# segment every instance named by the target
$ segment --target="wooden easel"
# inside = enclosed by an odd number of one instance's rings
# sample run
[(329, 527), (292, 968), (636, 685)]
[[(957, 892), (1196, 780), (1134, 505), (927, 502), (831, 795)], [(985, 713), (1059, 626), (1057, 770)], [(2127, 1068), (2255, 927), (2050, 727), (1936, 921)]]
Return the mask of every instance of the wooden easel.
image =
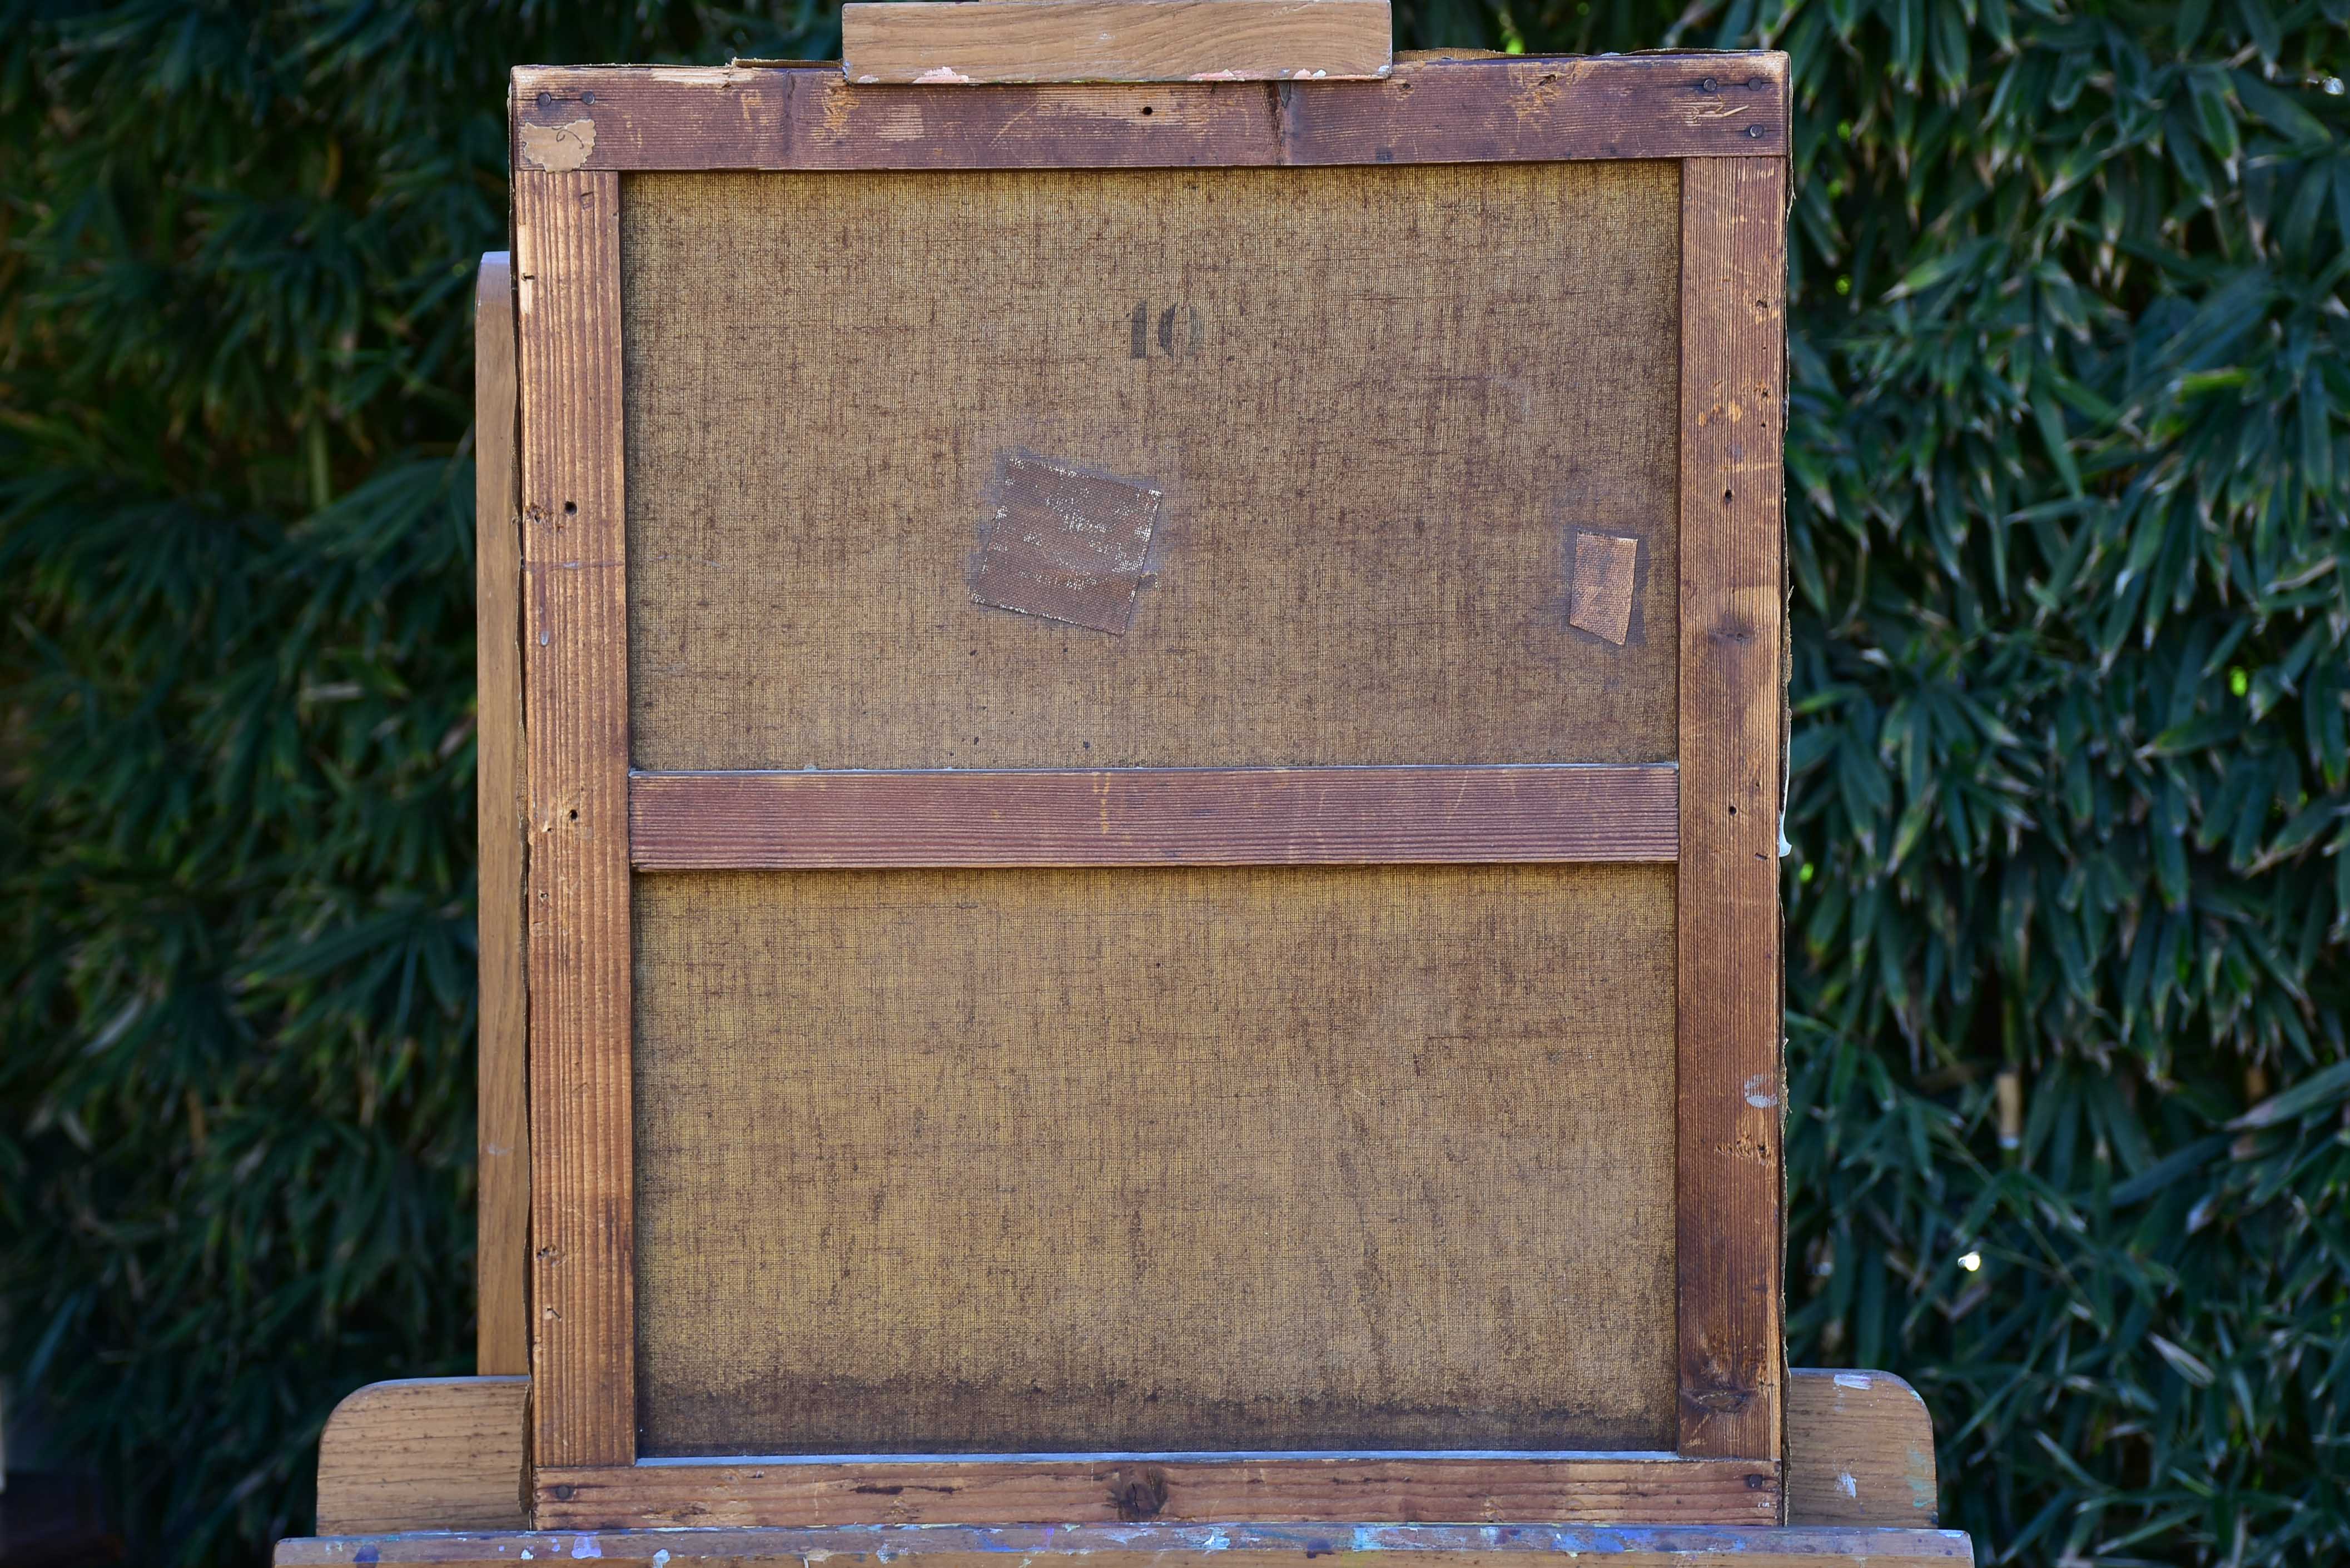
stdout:
[[(1775, 826), (1778, 717), (1753, 699), (1776, 680), (1779, 383), (1777, 331), (1786, 115), (1783, 56), (1696, 56), (1594, 61), (1388, 59), (1387, 5), (1360, 0), (972, 0), (960, 5), (850, 5), (841, 68), (744, 66), (714, 72), (517, 71), (515, 131), (525, 278), (500, 254), (484, 258), (477, 309), (482, 1002), (479, 1377), (375, 1384), (339, 1406), (320, 1441), (319, 1537), (280, 1542), (278, 1563), (501, 1563), (557, 1557), (670, 1565), (919, 1555), (957, 1568), (1010, 1551), (1029, 1561), (1145, 1553), (1177, 1568), (1378, 1550), (1421, 1553), (1434, 1568), (1592, 1552), (1630, 1567), (1972, 1562), (1965, 1536), (1936, 1530), (1931, 1423), (1915, 1392), (1887, 1374), (1783, 1369), (1778, 1323), (1776, 988), (1721, 979), (1776, 974), (1775, 864), (1759, 846)], [(1681, 158), (1679, 742), (1672, 770), (1552, 766), (928, 772), (629, 773), (624, 624), (588, 575), (619, 562), (617, 232), (598, 210), (629, 171), (1324, 166)], [(627, 1098), (628, 884), (632, 869), (1482, 863), (1675, 863), (1680, 904), (1679, 1440), (1673, 1452), (1134, 1454), (641, 1462), (629, 1295), (632, 1255), (611, 1216), (629, 1213), (629, 1124), (582, 1112), (581, 1086)], [(1643, 543), (1621, 527), (1575, 531), (1559, 635), (1595, 659), (1640, 641)], [(988, 577), (973, 566), (972, 603), (1121, 637), (1151, 576), (1042, 599)], [(1145, 366), (1201, 352), (1205, 326), (1137, 305), (1130, 358)], [(1097, 504), (1100, 473), (1022, 454), (1058, 492), (1037, 514)], [(616, 745), (565, 740), (619, 711)], [(1013, 511), (1024, 474), (999, 468), (995, 499)], [(526, 736), (525, 697), (558, 718)], [(551, 1166), (549, 1146), (611, 1151)], [(610, 941), (558, 952), (599, 920)]]

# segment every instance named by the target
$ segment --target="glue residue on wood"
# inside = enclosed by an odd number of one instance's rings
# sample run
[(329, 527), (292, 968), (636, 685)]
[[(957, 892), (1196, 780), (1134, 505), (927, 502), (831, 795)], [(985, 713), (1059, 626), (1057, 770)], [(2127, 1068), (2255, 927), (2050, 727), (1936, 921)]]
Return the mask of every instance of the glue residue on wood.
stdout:
[(582, 117), (556, 126), (523, 122), (518, 128), (523, 160), (528, 166), (552, 172), (570, 172), (583, 167), (594, 151), (597, 130), (594, 119)]

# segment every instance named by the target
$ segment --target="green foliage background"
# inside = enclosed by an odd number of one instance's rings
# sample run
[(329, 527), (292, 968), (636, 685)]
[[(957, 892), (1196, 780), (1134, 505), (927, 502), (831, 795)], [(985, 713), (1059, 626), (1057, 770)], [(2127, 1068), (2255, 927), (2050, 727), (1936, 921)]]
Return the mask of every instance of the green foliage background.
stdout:
[[(1697, 0), (1686, 13), (1629, 0), (1437, 0), (1399, 8), (1407, 42), (1575, 50), (1765, 43), (1792, 51), (1799, 88), (1790, 494), (1798, 707), (1791, 832), (1792, 1323), (1798, 1361), (1891, 1367), (1921, 1386), (1943, 1434), (1944, 1509), (1995, 1563), (2315, 1563), (2350, 1559), (2350, 1149), (2344, 940), (2350, 933), (2350, 0)], [(432, 0), (131, 0), (109, 7), (0, 0), (0, 1331), (17, 1410), (36, 1410), (56, 1455), (105, 1473), (146, 1562), (258, 1563), (267, 1538), (308, 1528), (311, 1444), (335, 1398), (372, 1377), (465, 1370), (469, 1355), (471, 975), (469, 284), (473, 258), (504, 235), (502, 71), (509, 62), (826, 55), (836, 44), (828, 11)], [(2018, 1089), (2015, 1147), (2002, 1140), (2001, 1074)]]

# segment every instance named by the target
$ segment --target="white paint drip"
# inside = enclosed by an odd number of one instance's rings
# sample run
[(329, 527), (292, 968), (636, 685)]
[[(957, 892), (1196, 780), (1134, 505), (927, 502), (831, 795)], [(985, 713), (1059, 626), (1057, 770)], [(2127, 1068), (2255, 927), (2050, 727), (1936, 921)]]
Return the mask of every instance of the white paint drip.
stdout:
[(1794, 847), (1785, 832), (1787, 804), (1791, 791), (1792, 774), (1792, 750), (1783, 747), (1782, 809), (1779, 815), (1776, 834), (1779, 857), (1783, 859), (1791, 856)]

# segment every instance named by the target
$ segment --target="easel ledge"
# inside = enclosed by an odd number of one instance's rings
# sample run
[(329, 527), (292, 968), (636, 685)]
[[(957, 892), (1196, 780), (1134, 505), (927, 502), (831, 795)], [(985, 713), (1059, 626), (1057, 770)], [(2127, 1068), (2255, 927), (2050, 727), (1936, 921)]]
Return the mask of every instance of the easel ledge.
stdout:
[(1962, 1532), (1936, 1530), (1936, 1468), (1929, 1417), (1922, 1401), (1904, 1380), (1881, 1373), (1796, 1368), (1787, 1383), (1786, 1526), (1776, 1529), (1690, 1525), (1327, 1525), (1090, 1524), (983, 1528), (920, 1525), (747, 1530), (527, 1532), (524, 1438), (531, 1380), (523, 1376), (420, 1379), (372, 1384), (339, 1405), (321, 1437), (317, 1538), (281, 1541), (275, 1560), (281, 1567), (370, 1562), (479, 1565), (577, 1556), (678, 1565), (916, 1552), (936, 1559), (927, 1568), (962, 1568), (964, 1556), (1015, 1551), (1032, 1557), (1146, 1553), (1165, 1563), (1377, 1550), (1411, 1551), (1419, 1568), (1462, 1568), (1503, 1553), (1597, 1552), (1624, 1568), (1687, 1564), (1732, 1552), (1742, 1568), (1850, 1563), (1972, 1563), (1971, 1545)]
[(1971, 1546), (1963, 1532), (1862, 1528), (1402, 1526), (1333, 1528), (1144, 1526), (981, 1529), (933, 1526), (878, 1526), (816, 1532), (709, 1530), (619, 1532), (411, 1535), (283, 1542), (275, 1561), (283, 1568), (368, 1563), (435, 1564), (442, 1568), (485, 1568), (525, 1561), (589, 1559), (655, 1568), (772, 1568), (785, 1563), (918, 1561), (925, 1568), (980, 1568), (1016, 1552), (1024, 1563), (1049, 1563), (1109, 1568), (1148, 1563), (1158, 1568), (1262, 1568), (1341, 1554), (1395, 1553), (1419, 1568), (1498, 1568), (1501, 1564), (1598, 1556), (1613, 1568), (1693, 1568), (1693, 1564), (1731, 1561), (1740, 1568), (1883, 1568), (1909, 1564), (1972, 1564)]

